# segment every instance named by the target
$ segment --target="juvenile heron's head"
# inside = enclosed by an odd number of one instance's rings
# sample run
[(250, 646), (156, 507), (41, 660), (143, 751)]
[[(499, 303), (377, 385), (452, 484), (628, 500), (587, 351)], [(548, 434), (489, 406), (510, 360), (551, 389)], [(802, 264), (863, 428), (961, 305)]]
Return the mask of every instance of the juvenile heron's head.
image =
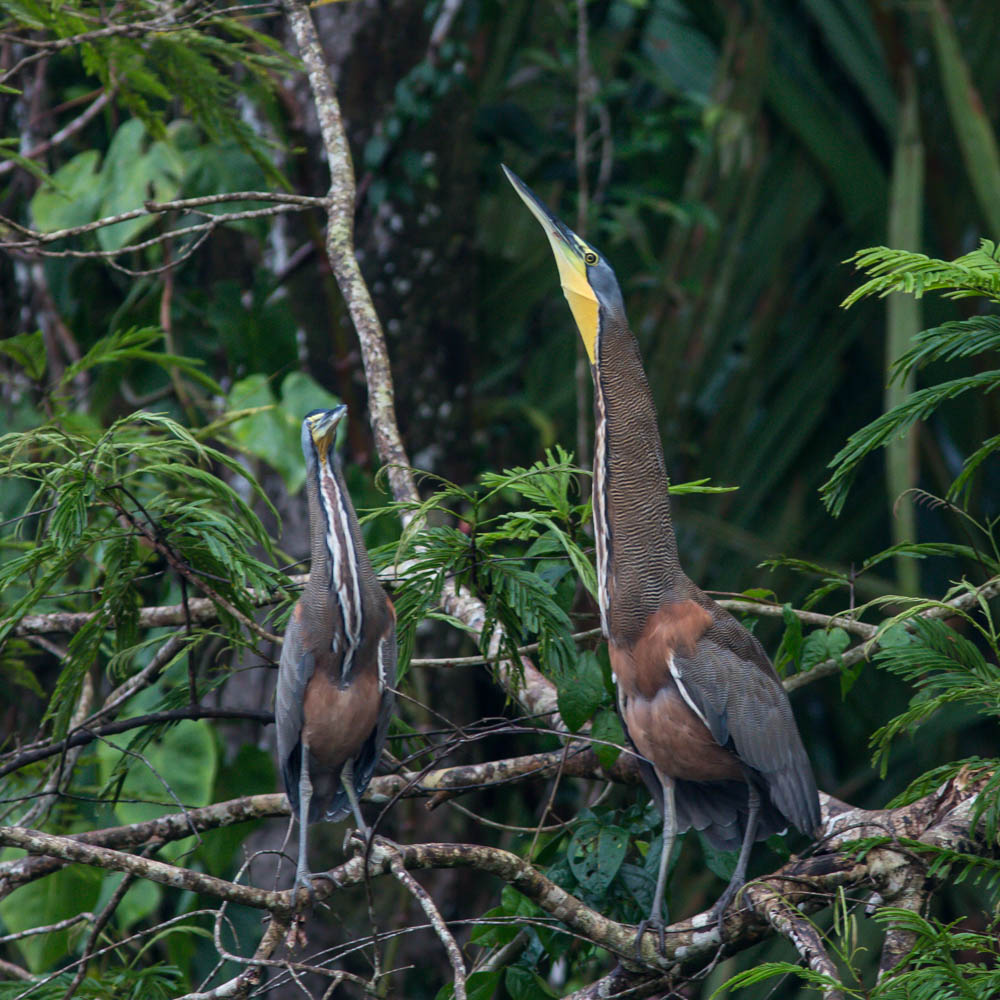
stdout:
[(320, 466), (326, 465), (335, 442), (337, 426), (346, 415), (347, 407), (344, 403), (332, 409), (326, 410), (320, 409), (312, 411), (304, 417), (302, 432), (302, 448), (307, 461), (313, 460)]

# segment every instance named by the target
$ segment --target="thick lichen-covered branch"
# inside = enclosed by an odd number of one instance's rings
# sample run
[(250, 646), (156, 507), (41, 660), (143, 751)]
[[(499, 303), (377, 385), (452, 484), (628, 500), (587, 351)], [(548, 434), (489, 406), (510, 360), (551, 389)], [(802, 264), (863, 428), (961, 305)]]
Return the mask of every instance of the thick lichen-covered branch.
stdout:
[[(815, 969), (829, 973), (832, 966), (810, 936), (804, 917), (828, 904), (838, 890), (865, 889), (892, 901), (923, 867), (920, 851), (933, 847), (991, 855), (996, 846), (984, 843), (971, 825), (976, 796), (986, 776), (964, 771), (929, 796), (897, 809), (869, 811), (853, 808), (824, 795), (818, 854), (793, 859), (773, 874), (751, 883), (725, 916), (722, 931), (708, 912), (667, 927), (665, 953), (660, 955), (653, 935), (645, 935), (637, 953), (635, 927), (609, 919), (553, 882), (528, 861), (508, 851), (480, 844), (429, 844), (395, 845), (377, 839), (366, 861), (363, 851), (317, 880), (317, 899), (325, 899), (344, 889), (390, 873), (395, 860), (409, 870), (464, 868), (491, 874), (510, 885), (573, 932), (616, 954), (636, 982), (653, 983), (652, 973), (689, 972), (711, 960), (714, 955), (738, 952), (777, 930), (794, 941)], [(291, 908), (290, 893), (257, 889), (66, 837), (55, 837), (20, 828), (0, 827), (0, 843), (24, 848), (29, 852), (130, 874), (169, 886), (286, 915)], [(879, 839), (863, 853), (850, 849), (858, 840)], [(180, 832), (176, 818), (162, 819), (166, 832)], [(235, 815), (252, 815), (261, 809), (244, 805), (245, 813), (234, 805)], [(277, 809), (279, 796), (272, 796), (269, 808)]]

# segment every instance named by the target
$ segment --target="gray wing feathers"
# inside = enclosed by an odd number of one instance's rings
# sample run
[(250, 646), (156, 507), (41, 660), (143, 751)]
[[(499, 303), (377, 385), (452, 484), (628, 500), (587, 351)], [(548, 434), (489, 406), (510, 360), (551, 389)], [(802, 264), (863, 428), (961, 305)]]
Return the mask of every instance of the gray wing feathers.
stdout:
[(287, 795), (294, 810), (298, 810), (298, 796), (299, 776), (301, 763), (299, 746), (303, 722), (303, 705), (305, 690), (315, 668), (315, 660), (310, 652), (302, 652), (301, 629), (294, 615), (289, 620), (282, 645), (275, 699), (275, 717), (278, 757), (282, 769)]
[(679, 684), (701, 713), (714, 737), (722, 746), (731, 745), (745, 765), (758, 774), (773, 804), (788, 820), (805, 833), (810, 833), (820, 821), (819, 804), (812, 769), (801, 740), (786, 692), (759, 645), (753, 642), (721, 644), (711, 637), (711, 630), (699, 641), (693, 658), (675, 657), (674, 668)]

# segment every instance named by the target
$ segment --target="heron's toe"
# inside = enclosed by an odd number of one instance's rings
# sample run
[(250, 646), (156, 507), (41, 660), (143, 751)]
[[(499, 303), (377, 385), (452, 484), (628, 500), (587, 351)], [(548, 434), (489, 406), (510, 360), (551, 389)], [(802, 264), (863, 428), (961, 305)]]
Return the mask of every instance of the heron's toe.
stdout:
[(729, 884), (712, 908), (710, 914), (719, 929), (720, 937), (723, 933), (726, 913), (729, 907), (734, 901), (745, 884), (744, 880), (740, 880)]
[(645, 933), (649, 931), (657, 934), (658, 948), (659, 953), (662, 957), (666, 958), (665, 939), (666, 922), (663, 918), (652, 915), (641, 921), (638, 926), (635, 946), (636, 950), (636, 957), (642, 959), (642, 940)]
[[(300, 911), (313, 908), (315, 902), (316, 894), (311, 875), (307, 872), (298, 872), (293, 887), (293, 898), (296, 910)], [(304, 890), (305, 896), (302, 895)]]

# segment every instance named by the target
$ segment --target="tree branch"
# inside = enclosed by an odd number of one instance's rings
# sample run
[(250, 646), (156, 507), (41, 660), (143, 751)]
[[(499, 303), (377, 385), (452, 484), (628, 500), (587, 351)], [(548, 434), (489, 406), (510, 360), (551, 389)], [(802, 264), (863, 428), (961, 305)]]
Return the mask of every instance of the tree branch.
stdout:
[[(788, 939), (810, 969), (835, 981), (840, 981), (837, 968), (827, 953), (818, 930), (815, 925), (806, 919), (765, 880), (760, 880), (747, 887), (744, 894), (746, 902), (780, 934)], [(842, 991), (831, 988), (823, 992), (824, 1000), (843, 1000)]]
[(124, 732), (143, 726), (176, 721), (209, 718), (232, 719), (249, 719), (266, 724), (273, 722), (273, 713), (254, 710), (234, 710), (197, 706), (188, 706), (183, 708), (164, 711), (120, 720), (92, 729), (81, 728), (65, 739), (19, 754), (11, 761), (0, 768), (0, 778), (32, 763), (60, 754), (65, 750), (84, 745), (96, 739)]
[[(925, 798), (894, 810), (856, 810), (828, 796), (822, 796), (821, 852), (811, 857), (795, 858), (770, 876), (749, 884), (743, 895), (751, 902), (759, 892), (808, 914), (822, 907), (837, 889), (865, 886), (889, 894), (914, 864), (912, 845), (976, 851), (984, 857), (996, 853), (996, 845), (986, 843), (970, 828), (976, 797), (988, 777), (982, 772), (964, 771)], [(471, 844), (423, 844), (387, 847), (377, 839), (366, 862), (363, 852), (328, 872), (316, 888), (317, 899), (327, 898), (342, 888), (362, 884), (366, 879), (390, 873), (395, 857), (410, 871), (437, 868), (470, 868), (500, 877), (570, 929), (618, 955), (633, 972), (665, 972), (704, 964), (718, 952), (728, 955), (745, 948), (773, 932), (775, 925), (787, 934), (790, 926), (780, 918), (762, 917), (757, 908), (733, 906), (725, 913), (723, 934), (709, 912), (667, 927), (665, 954), (661, 956), (653, 936), (646, 935), (636, 958), (636, 928), (610, 920), (556, 885), (524, 859), (501, 849)], [(260, 890), (65, 837), (55, 837), (21, 828), (0, 827), (0, 843), (109, 870), (122, 871), (176, 888), (189, 890), (272, 912), (286, 918), (290, 911), (290, 893)], [(866, 838), (880, 838), (884, 842), (861, 855), (842, 849)], [(198, 809), (186, 817), (173, 817), (153, 822), (182, 821), (199, 822)], [(802, 941), (801, 928), (792, 928)]]
[(414, 897), (424, 911), (446, 951), (453, 971), (453, 984), (454, 996), (459, 1000), (467, 1000), (466, 989), (467, 972), (458, 946), (433, 900), (427, 892), (405, 869), (401, 854), (397, 851), (392, 851), (383, 839), (379, 845), (385, 850), (390, 850), (389, 868), (394, 876)]
[(418, 493), (396, 420), (393, 383), (383, 330), (357, 262), (354, 246), (355, 174), (339, 106), (309, 8), (298, 0), (282, 0), (309, 81), (330, 169), (326, 247), (328, 259), (358, 335), (369, 394), (370, 419), (379, 456), (387, 469), (393, 495), (397, 501), (417, 499)]
[[(20, 159), (33, 159), (42, 155), (71, 137), (85, 127), (117, 94), (116, 86), (107, 91), (102, 91), (83, 112), (51, 136), (21, 155)], [(22, 165), (16, 158), (0, 163), (0, 176), (5, 174)]]
[(55, 836), (24, 828), (2, 826), (0, 830), (0, 844), (21, 848), (33, 854), (48, 855), (70, 862), (80, 863), (106, 870), (119, 871), (173, 888), (210, 895), (226, 901), (283, 914), (290, 911), (289, 893), (264, 890), (240, 885), (195, 871), (89, 844), (66, 837)]

